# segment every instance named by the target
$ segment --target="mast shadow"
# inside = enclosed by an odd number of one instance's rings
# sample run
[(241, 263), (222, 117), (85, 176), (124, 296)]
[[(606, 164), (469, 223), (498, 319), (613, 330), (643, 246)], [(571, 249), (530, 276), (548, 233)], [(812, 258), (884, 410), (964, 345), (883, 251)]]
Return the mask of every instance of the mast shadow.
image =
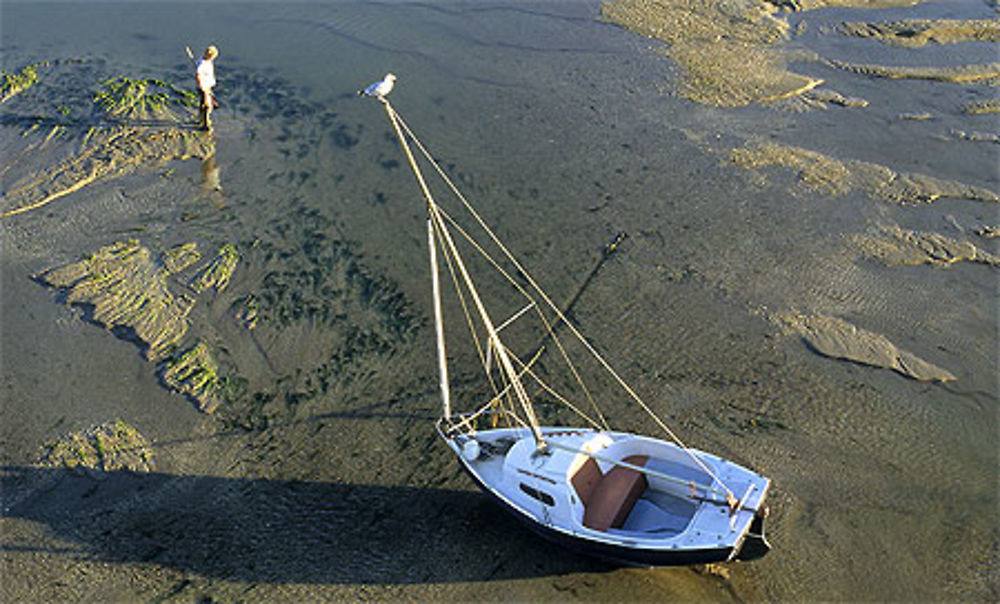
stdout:
[(59, 547), (29, 547), (24, 543), (12, 542), (9, 530), (0, 540), (0, 550), (12, 555), (29, 550), (55, 556), (64, 555), (127, 565), (153, 564), (220, 579), (257, 582), (337, 584), (398, 584), (490, 581), (611, 570), (612, 566), (565, 551), (540, 539), (478, 492), (427, 488), (126, 472), (81, 472), (21, 466), (0, 466), (0, 493), (3, 515), (44, 525), (44, 531), (62, 541)]

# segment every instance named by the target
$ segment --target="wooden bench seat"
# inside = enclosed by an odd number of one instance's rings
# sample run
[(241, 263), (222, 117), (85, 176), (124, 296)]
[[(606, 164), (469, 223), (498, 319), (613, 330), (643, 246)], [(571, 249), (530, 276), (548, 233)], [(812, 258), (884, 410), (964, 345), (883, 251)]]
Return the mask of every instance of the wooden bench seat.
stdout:
[[(639, 498), (648, 486), (645, 475), (634, 469), (616, 465), (604, 476), (593, 459), (588, 459), (570, 480), (584, 506), (583, 525), (594, 530), (605, 531), (611, 528), (621, 528)], [(637, 466), (644, 466), (648, 460), (648, 456), (629, 456), (622, 461)]]

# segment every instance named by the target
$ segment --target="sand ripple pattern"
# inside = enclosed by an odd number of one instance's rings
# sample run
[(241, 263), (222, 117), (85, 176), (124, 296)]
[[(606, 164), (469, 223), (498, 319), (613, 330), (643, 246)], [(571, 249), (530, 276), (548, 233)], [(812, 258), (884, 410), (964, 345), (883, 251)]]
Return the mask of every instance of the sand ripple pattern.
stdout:
[(838, 29), (842, 34), (856, 37), (876, 39), (884, 43), (910, 48), (922, 47), (930, 43), (945, 44), (972, 41), (989, 42), (1000, 42), (1000, 20), (946, 20), (912, 19), (878, 23), (860, 22), (843, 22)]
[(842, 161), (820, 153), (799, 147), (766, 141), (748, 142), (744, 147), (733, 150), (730, 154), (731, 161), (744, 167), (755, 169), (770, 166), (778, 166), (794, 170), (803, 184), (813, 190), (832, 195), (843, 195), (854, 189), (860, 189), (872, 197), (896, 204), (907, 205), (930, 203), (942, 198), (950, 198), (997, 203), (1000, 199), (996, 192), (984, 188), (916, 173), (898, 173), (887, 167), (871, 163), (854, 160)]
[(784, 313), (779, 315), (790, 328), (798, 332), (812, 349), (821, 354), (829, 357), (849, 360), (857, 363), (895, 370), (903, 375), (922, 381), (953, 381), (957, 378), (949, 372), (926, 361), (907, 351), (899, 349), (896, 345), (883, 336), (857, 327), (839, 318), (822, 315), (805, 316), (793, 313)]
[(909, 79), (968, 84), (977, 84), (991, 86), (1000, 86), (1000, 62), (977, 65), (969, 65), (954, 67), (940, 67), (934, 66), (912, 67), (859, 64), (831, 61), (830, 64), (841, 69), (868, 76), (891, 79)]
[(852, 239), (856, 245), (871, 255), (892, 266), (931, 264), (937, 266), (949, 266), (957, 262), (975, 262), (1000, 267), (1000, 260), (997, 256), (979, 248), (971, 242), (953, 239), (938, 233), (927, 233), (901, 229), (899, 226), (882, 227), (877, 234), (855, 235)]
[(194, 132), (177, 130), (153, 131), (131, 128), (115, 129), (94, 141), (78, 154), (52, 167), (30, 176), (14, 184), (0, 199), (0, 218), (5, 218), (42, 207), (59, 198), (71, 194), (96, 181), (124, 176), (151, 162), (163, 162), (174, 159), (181, 160), (197, 157), (204, 158), (214, 153), (214, 147), (210, 139)]
[(777, 9), (772, 3), (755, 0), (747, 0), (728, 2), (707, 2), (695, 0), (620, 0), (602, 4), (602, 15), (607, 19), (643, 35), (667, 42), (671, 45), (665, 51), (685, 70), (681, 94), (697, 102), (719, 106), (739, 106), (797, 96), (821, 84), (822, 80), (794, 73), (785, 68), (789, 56), (774, 46), (788, 36), (788, 23), (771, 15)]

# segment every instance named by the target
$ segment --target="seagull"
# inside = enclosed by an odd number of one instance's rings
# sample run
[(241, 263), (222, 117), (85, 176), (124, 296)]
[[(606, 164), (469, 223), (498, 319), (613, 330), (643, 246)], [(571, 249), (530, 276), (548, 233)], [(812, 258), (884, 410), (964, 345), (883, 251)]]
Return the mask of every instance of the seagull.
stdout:
[(379, 98), (383, 97), (390, 93), (393, 88), (396, 78), (395, 74), (387, 73), (383, 80), (373, 83), (362, 91), (358, 91), (358, 96), (373, 96)]

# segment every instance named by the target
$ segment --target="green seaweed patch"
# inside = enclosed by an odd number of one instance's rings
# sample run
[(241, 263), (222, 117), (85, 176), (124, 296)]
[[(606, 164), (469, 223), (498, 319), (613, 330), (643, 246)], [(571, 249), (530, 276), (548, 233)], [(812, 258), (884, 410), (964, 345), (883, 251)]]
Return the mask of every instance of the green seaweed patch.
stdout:
[(10, 73), (4, 70), (0, 74), (2, 77), (2, 88), (0, 88), (0, 103), (4, 103), (13, 97), (30, 88), (39, 81), (38, 72), (38, 67), (48, 66), (49, 62), (40, 62), (34, 64), (28, 65), (22, 68), (16, 73)]
[(172, 272), (169, 268), (153, 261), (149, 251), (134, 239), (105, 246), (77, 262), (43, 271), (35, 276), (40, 282), (65, 290), (67, 303), (92, 307), (92, 320), (108, 329), (127, 328), (146, 346), (145, 357), (150, 360), (161, 358), (180, 343), (188, 328), (188, 316), (195, 300), (184, 295), (174, 297), (167, 288), (167, 279)]
[(137, 119), (149, 119), (153, 118), (177, 120), (170, 110), (171, 106), (194, 107), (197, 103), (197, 96), (192, 92), (157, 79), (136, 79), (124, 77), (117, 77), (104, 82), (101, 89), (94, 96), (93, 102), (107, 117)]
[(189, 242), (180, 244), (162, 252), (161, 257), (161, 262), (166, 269), (171, 273), (178, 273), (201, 259), (201, 255), (195, 242)]
[(233, 308), (234, 316), (239, 323), (248, 330), (252, 330), (257, 326), (260, 310), (260, 306), (256, 296), (249, 294), (233, 303)]
[(200, 411), (211, 414), (219, 406), (225, 386), (225, 380), (219, 374), (219, 367), (205, 342), (199, 341), (195, 346), (170, 358), (163, 364), (161, 376), (165, 384), (171, 389), (187, 396), (195, 402)]
[[(282, 266), (266, 272), (257, 293), (263, 324), (281, 328), (302, 320), (334, 326), (351, 324), (371, 324), (389, 340), (399, 343), (410, 341), (422, 323), (414, 314), (411, 305), (396, 283), (375, 272), (365, 265), (355, 246), (347, 241), (331, 239), (328, 234), (332, 226), (331, 221), (314, 211), (304, 210), (293, 216), (307, 224), (297, 238), (284, 247), (274, 241), (262, 240), (254, 249), (265, 264), (276, 258)], [(280, 225), (281, 230), (289, 230), (289, 225)]]
[(228, 284), (239, 260), (239, 255), (234, 245), (226, 244), (221, 246), (213, 259), (193, 276), (190, 282), (190, 287), (196, 292), (200, 293), (210, 288), (214, 288), (218, 292), (223, 291)]
[[(168, 289), (168, 283), (183, 287), (173, 276), (192, 266), (202, 258), (194, 242), (183, 243), (167, 249), (154, 261), (149, 250), (133, 239), (108, 245), (76, 262), (48, 269), (34, 276), (39, 282), (64, 290), (66, 302), (91, 309), (90, 320), (111, 330), (118, 336), (138, 341), (144, 347), (147, 360), (162, 360), (159, 370), (164, 384), (170, 389), (188, 396), (203, 412), (212, 413), (222, 400), (237, 396), (244, 385), (239, 379), (220, 376), (219, 366), (205, 343), (200, 341), (183, 352), (178, 352), (189, 328), (189, 317), (196, 300), (191, 293), (175, 295)], [(218, 256), (199, 270), (204, 288), (213, 287), (219, 289), (224, 288), (235, 265), (236, 253), (234, 245), (222, 245)]]
[[(229, 308), (236, 320), (253, 330), (250, 334), (275, 374), (281, 376), (272, 388), (236, 398), (226, 397), (223, 420), (241, 426), (263, 427), (277, 414), (295, 414), (350, 385), (373, 379), (385, 371), (387, 359), (409, 346), (424, 324), (422, 317), (415, 312), (399, 285), (366, 264), (356, 245), (332, 236), (341, 230), (331, 219), (315, 209), (302, 207), (273, 223), (256, 239), (241, 246), (246, 261), (261, 278), (252, 293), (243, 292)], [(299, 348), (298, 337), (303, 326), (323, 338), (324, 353), (312, 363), (296, 362), (293, 373), (283, 374), (281, 364), (271, 364), (266, 355)]]
[(108, 472), (124, 470), (136, 472), (150, 472), (153, 466), (153, 451), (149, 442), (132, 426), (121, 420), (117, 420), (81, 431), (69, 433), (57, 439), (47, 442), (43, 445), (39, 458), (40, 465), (48, 467), (65, 468), (83, 468)]

